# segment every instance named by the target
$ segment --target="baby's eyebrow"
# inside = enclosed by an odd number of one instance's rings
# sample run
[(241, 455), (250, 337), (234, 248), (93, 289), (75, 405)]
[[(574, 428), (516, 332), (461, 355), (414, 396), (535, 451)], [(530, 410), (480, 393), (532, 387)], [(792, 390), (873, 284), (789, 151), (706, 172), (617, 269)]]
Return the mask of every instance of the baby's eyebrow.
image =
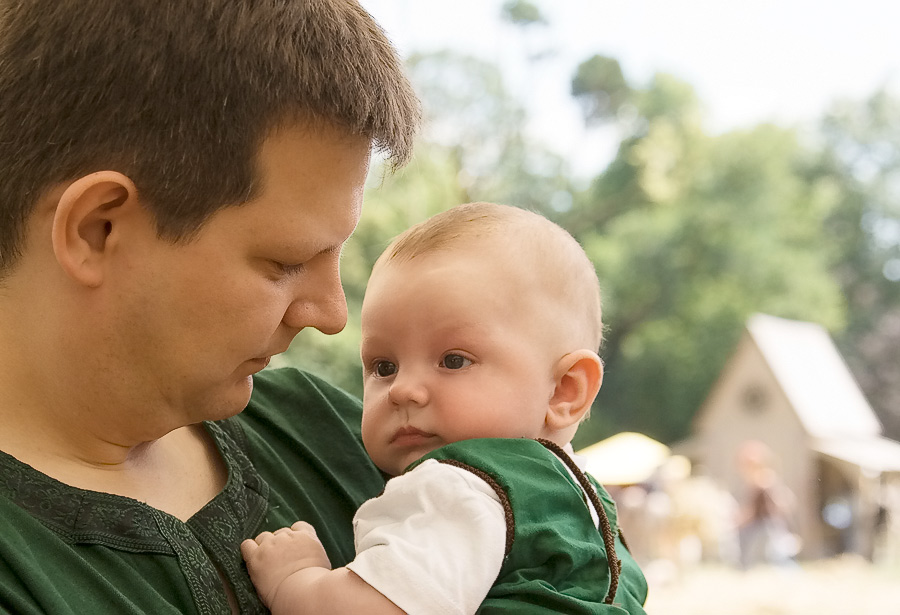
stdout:
[(383, 338), (376, 333), (372, 334), (363, 334), (360, 343), (360, 354), (363, 355), (370, 354), (377, 354), (374, 350), (381, 348), (385, 345)]
[(445, 335), (462, 334), (467, 334), (473, 332), (483, 331), (485, 328), (483, 324), (475, 321), (462, 321), (443, 326), (435, 330), (436, 333)]

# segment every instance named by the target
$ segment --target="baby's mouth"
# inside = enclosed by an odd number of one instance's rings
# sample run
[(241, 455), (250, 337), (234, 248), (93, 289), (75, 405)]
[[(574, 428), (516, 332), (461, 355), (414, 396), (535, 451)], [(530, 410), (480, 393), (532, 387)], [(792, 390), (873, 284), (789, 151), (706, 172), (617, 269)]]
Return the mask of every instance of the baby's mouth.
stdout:
[(389, 443), (398, 446), (415, 446), (427, 440), (435, 437), (435, 435), (411, 426), (404, 426), (396, 431)]

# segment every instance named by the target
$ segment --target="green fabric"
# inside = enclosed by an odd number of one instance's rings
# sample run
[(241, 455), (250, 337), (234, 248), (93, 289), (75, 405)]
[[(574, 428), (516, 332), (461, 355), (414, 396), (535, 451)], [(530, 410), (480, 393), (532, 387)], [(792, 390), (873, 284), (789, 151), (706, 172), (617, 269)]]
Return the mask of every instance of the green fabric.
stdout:
[[(529, 615), (569, 614), (574, 615), (646, 614), (642, 607), (647, 595), (646, 581), (637, 564), (617, 538), (617, 554), (623, 565), (613, 606), (603, 603), (611, 582), (603, 539), (592, 519), (582, 491), (557, 457), (537, 441), (525, 439), (478, 439), (458, 442), (438, 449), (425, 457), (440, 460), (453, 460), (485, 472), (499, 484), (509, 499), (515, 524), (513, 545), (490, 592), (478, 611), (480, 615), (508, 614)], [(614, 532), (618, 529), (614, 501), (600, 485), (594, 482)]]
[(353, 559), (352, 517), (358, 505), (382, 491), (384, 480), (363, 450), (359, 434), (361, 408), (358, 400), (307, 374), (290, 369), (264, 371), (255, 377), (253, 396), (246, 410), (234, 418), (206, 425), (224, 458), (229, 474), (225, 489), (186, 523), (129, 498), (75, 489), (54, 480), (0, 452), (0, 611), (21, 614), (198, 614), (219, 615), (229, 612), (221, 576), (228, 578), (242, 613), (267, 613), (257, 598), (239, 554), (239, 542), (264, 530), (273, 530), (302, 518), (315, 526), (335, 567)]

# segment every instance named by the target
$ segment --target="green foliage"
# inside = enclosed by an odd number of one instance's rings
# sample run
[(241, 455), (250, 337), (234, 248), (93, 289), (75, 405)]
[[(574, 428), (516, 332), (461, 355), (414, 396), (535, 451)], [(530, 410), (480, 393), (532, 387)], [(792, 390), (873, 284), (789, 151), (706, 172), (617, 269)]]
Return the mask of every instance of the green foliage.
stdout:
[(560, 195), (569, 195), (571, 182), (565, 161), (542, 145), (534, 142), (523, 133), (526, 115), (521, 103), (510, 95), (498, 67), (481, 60), (448, 52), (439, 52), (432, 54), (415, 54), (409, 59), (410, 73), (425, 107), (427, 129), (424, 138), (431, 156), (437, 152), (450, 158), (454, 177), (450, 178), (459, 188), (460, 203), (481, 200), (509, 203), (544, 212), (560, 201)]
[(585, 116), (591, 121), (602, 122), (614, 118), (617, 112), (624, 103), (630, 99), (631, 91), (625, 79), (618, 61), (612, 58), (596, 55), (580, 64), (572, 81), (571, 94), (583, 105)]
[(835, 104), (822, 122), (820, 154), (809, 175), (819, 181), (829, 181), (839, 205), (825, 223), (832, 254), (832, 270), (841, 287), (849, 305), (848, 325), (837, 337), (838, 344), (873, 406), (879, 413), (887, 433), (900, 440), (900, 293), (900, 213), (900, 101), (882, 89), (863, 101), (843, 101)]
[[(572, 232), (583, 244), (601, 277), (607, 333), (602, 353), (607, 370), (591, 419), (579, 431), (575, 446), (582, 446), (621, 430), (638, 430), (669, 443), (688, 435), (692, 419), (737, 342), (748, 316), (756, 312), (818, 322), (833, 331), (875, 407), (900, 408), (900, 282), (887, 275), (900, 259), (900, 103), (882, 91), (863, 103), (838, 104), (825, 120), (817, 141), (804, 140), (793, 130), (768, 124), (715, 136), (704, 129), (702, 106), (690, 85), (662, 73), (640, 87), (628, 82), (615, 59), (594, 56), (577, 68), (571, 91), (584, 104), (586, 122), (615, 122), (622, 137), (616, 157), (585, 190), (575, 190), (565, 160), (524, 135), (525, 110), (509, 93), (496, 65), (442, 51), (410, 58), (410, 73), (426, 109), (426, 130), (411, 164), (394, 176), (373, 171), (360, 224), (344, 251), (342, 270), (350, 317), (346, 331), (331, 337), (305, 330), (282, 360), (309, 368), (360, 395), (359, 310), (371, 266), (392, 237), (409, 226), (461, 202), (479, 200), (504, 202), (540, 211)], [(515, 2), (515, 11), (531, 3)]]
[(537, 5), (527, 0), (510, 0), (505, 2), (501, 9), (501, 15), (504, 20), (515, 25), (520, 26), (545, 25), (547, 22)]
[(837, 204), (827, 182), (810, 181), (802, 172), (808, 164), (806, 151), (792, 131), (765, 124), (749, 131), (713, 136), (703, 130), (697, 103), (689, 88), (669, 77), (658, 75), (644, 91), (635, 91), (635, 106), (644, 113), (644, 131), (623, 142), (615, 159), (568, 215), (573, 230), (594, 262), (603, 287), (608, 336), (602, 352), (608, 371), (590, 421), (580, 430), (578, 443), (588, 443), (616, 430), (638, 430), (668, 442), (687, 436), (691, 420), (736, 343), (748, 316), (755, 311), (813, 321), (838, 329), (844, 325), (844, 300), (830, 272), (831, 260), (823, 224)]
[(671, 122), (688, 127), (699, 124), (702, 118), (699, 101), (692, 86), (666, 73), (658, 73), (653, 76), (648, 87), (644, 89), (638, 89), (633, 92), (633, 100), (640, 114), (647, 119), (667, 118)]

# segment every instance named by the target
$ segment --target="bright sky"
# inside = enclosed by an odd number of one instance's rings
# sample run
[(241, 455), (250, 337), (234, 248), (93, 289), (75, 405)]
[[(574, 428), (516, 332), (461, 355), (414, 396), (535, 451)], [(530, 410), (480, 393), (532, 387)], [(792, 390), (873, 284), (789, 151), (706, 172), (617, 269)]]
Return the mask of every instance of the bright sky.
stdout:
[[(524, 38), (498, 20), (503, 0), (360, 0), (374, 14), (403, 54), (452, 47), (504, 65), (512, 91), (525, 95), (534, 118), (532, 128), (536, 135), (571, 158), (599, 156), (597, 135), (585, 134), (577, 105), (569, 97), (570, 78), (578, 64), (597, 52), (617, 58), (631, 82), (642, 85), (657, 71), (671, 72), (693, 85), (707, 108), (708, 128), (715, 131), (756, 124), (768, 120), (791, 123), (815, 120), (836, 97), (863, 98), (885, 83), (900, 88), (900, 45), (897, 32), (900, 21), (900, 0), (533, 0), (548, 18), (549, 26)], [(534, 64), (525, 77), (523, 57), (526, 51), (554, 50), (553, 57)]]

